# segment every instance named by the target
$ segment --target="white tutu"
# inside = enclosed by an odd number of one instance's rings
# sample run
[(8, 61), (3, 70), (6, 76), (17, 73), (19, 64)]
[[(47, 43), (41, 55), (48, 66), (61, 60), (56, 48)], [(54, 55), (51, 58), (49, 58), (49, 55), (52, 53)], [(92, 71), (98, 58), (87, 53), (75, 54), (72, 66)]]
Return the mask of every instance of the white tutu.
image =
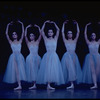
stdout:
[(97, 44), (90, 44), (89, 47), (89, 52), (91, 52), (87, 54), (84, 61), (83, 68), (83, 75), (82, 79), (83, 83), (88, 83), (89, 84), (93, 83), (93, 80), (92, 75), (94, 74), (96, 77), (97, 82), (100, 82), (100, 54), (98, 52), (99, 46), (98, 42)]
[(57, 42), (56, 44), (57, 41), (53, 40), (47, 40), (45, 43), (47, 51), (44, 55), (41, 61), (40, 68), (38, 74), (37, 81), (35, 81), (39, 84), (47, 84), (48, 82), (52, 83), (56, 83), (58, 85), (66, 83), (64, 81), (63, 72), (62, 74), (62, 69), (59, 57), (58, 56), (55, 51), (56, 51), (56, 46)]
[(21, 48), (21, 44), (13, 44), (12, 42), (11, 46), (13, 53), (10, 55), (7, 66), (4, 76), (3, 81), (9, 83), (13, 83), (17, 82), (17, 74), (20, 81), (21, 80), (26, 81), (25, 66), (25, 60), (23, 56), (20, 52)]
[(65, 81), (67, 83), (71, 81), (75, 81), (77, 84), (82, 82), (82, 72), (81, 67), (79, 62), (78, 57), (75, 52), (76, 45), (73, 41), (73, 43), (66, 43), (65, 45), (67, 50), (66, 54), (65, 52), (61, 60), (62, 67)]
[(26, 71), (27, 81), (30, 82), (36, 81), (37, 76), (39, 67), (40, 67), (41, 58), (38, 54), (38, 45), (33, 45), (35, 46), (32, 45), (29, 47), (30, 53), (26, 58)]

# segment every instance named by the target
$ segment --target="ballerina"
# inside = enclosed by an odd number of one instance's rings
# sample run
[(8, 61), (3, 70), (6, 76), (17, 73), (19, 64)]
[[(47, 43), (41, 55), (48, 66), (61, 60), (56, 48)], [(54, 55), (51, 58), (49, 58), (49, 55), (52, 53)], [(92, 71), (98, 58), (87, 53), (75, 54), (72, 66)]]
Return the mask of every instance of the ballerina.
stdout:
[(91, 83), (95, 84), (91, 87), (90, 88), (90, 89), (94, 89), (98, 88), (97, 83), (98, 82), (100, 82), (100, 60), (99, 62), (100, 58), (100, 55), (98, 51), (100, 43), (100, 38), (97, 42), (96, 39), (96, 34), (94, 33), (92, 33), (90, 39), (91, 37), (91, 41), (88, 39), (87, 34), (87, 27), (92, 23), (87, 23), (89, 24), (86, 24), (84, 33), (85, 39), (89, 49), (89, 53), (86, 55), (83, 66), (83, 78), (82, 79), (83, 83), (93, 84)]
[[(41, 33), (39, 36), (37, 40), (35, 42), (35, 35), (32, 33), (31, 32), (29, 36), (30, 40), (31, 41), (28, 40), (27, 35), (27, 29), (32, 26), (32, 25), (28, 25), (25, 30), (25, 37), (26, 43), (30, 52), (28, 56), (26, 58), (26, 71), (27, 81), (29, 82), (33, 82), (33, 86), (28, 88), (31, 89), (36, 89), (36, 80), (38, 71), (40, 64), (41, 58), (38, 54), (38, 52), (39, 45), (41, 38)], [(34, 25), (36, 27), (39, 29), (39, 34), (41, 32), (40, 27), (38, 25)]]
[(21, 82), (21, 80), (26, 81), (25, 65), (25, 61), (24, 57), (21, 53), (21, 46), (24, 35), (24, 26), (22, 22), (21, 21), (17, 21), (22, 25), (22, 34), (20, 39), (18, 41), (18, 36), (16, 32), (13, 32), (12, 35), (13, 41), (11, 40), (8, 34), (8, 30), (9, 26), (13, 24), (13, 22), (7, 24), (6, 32), (6, 36), (9, 43), (11, 47), (12, 51), (12, 53), (9, 58), (6, 70), (5, 72), (3, 81), (9, 83), (13, 83), (18, 82), (18, 87), (13, 89), (16, 90), (22, 89)]
[(77, 28), (77, 33), (75, 38), (73, 40), (72, 38), (73, 34), (72, 31), (68, 31), (67, 34), (68, 39), (66, 39), (64, 31), (65, 29), (64, 30), (65, 24), (67, 24), (68, 20), (64, 22), (62, 28), (62, 35), (65, 46), (67, 51), (65, 52), (61, 60), (62, 67), (65, 81), (66, 83), (70, 82), (72, 84), (70, 86), (65, 89), (74, 89), (74, 83), (72, 82), (77, 81), (75, 82), (80, 83), (82, 78), (82, 72), (78, 57), (75, 52), (76, 46), (80, 31), (79, 32), (79, 27), (77, 22), (74, 20), (74, 24), (76, 24)]
[[(48, 21), (45, 21), (42, 27), (41, 32), (41, 33), (43, 37), (47, 52), (45, 53), (41, 61), (40, 68), (38, 73), (37, 82), (39, 84), (47, 84), (47, 89), (53, 89), (53, 90), (56, 88), (51, 87), (51, 83), (55, 83), (59, 85), (60, 84), (64, 84), (64, 79), (62, 71), (62, 69), (61, 65), (60, 60), (56, 52), (57, 42), (59, 34), (59, 29), (55, 22), (47, 20)], [(53, 38), (54, 33), (52, 29), (49, 29), (48, 32), (48, 39), (44, 32), (45, 25), (46, 23), (50, 24), (54, 24), (57, 30), (56, 34)]]

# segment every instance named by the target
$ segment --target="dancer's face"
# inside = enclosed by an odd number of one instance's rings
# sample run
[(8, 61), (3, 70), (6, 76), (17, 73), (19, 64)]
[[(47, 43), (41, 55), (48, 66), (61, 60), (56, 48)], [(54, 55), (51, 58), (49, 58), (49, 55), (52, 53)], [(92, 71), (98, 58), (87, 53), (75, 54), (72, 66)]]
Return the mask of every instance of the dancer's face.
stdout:
[(54, 36), (52, 35), (54, 34), (52, 29), (48, 30), (48, 36), (50, 37)]
[(30, 33), (29, 37), (32, 42), (35, 38), (35, 35), (32, 33)]
[(91, 34), (91, 39), (94, 40), (96, 39), (96, 34), (94, 33)]
[(13, 32), (12, 34), (12, 38), (15, 39), (19, 38), (18, 37), (16, 32)]
[(67, 34), (68, 39), (71, 39), (73, 35), (72, 32), (73, 31), (68, 31)]

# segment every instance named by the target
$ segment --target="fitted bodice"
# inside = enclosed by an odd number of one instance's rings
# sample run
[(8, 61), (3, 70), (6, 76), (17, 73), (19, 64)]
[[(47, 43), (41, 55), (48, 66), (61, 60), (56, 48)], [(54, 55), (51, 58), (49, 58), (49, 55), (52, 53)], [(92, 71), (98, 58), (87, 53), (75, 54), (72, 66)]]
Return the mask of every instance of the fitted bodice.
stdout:
[(38, 52), (38, 45), (33, 45), (33, 44), (29, 46), (30, 55), (31, 54), (37, 54)]
[(65, 45), (67, 52), (75, 52), (76, 47), (76, 43), (73, 42), (71, 43), (66, 42)]
[(53, 39), (51, 40), (47, 39), (49, 40), (45, 41), (45, 44), (47, 52), (49, 52), (56, 51), (57, 41)]
[(12, 43), (11, 46), (12, 51), (15, 52), (20, 52), (21, 50), (21, 44), (20, 43), (16, 44)]
[(94, 54), (98, 53), (99, 45), (98, 43), (92, 43), (88, 45), (89, 51), (90, 53)]

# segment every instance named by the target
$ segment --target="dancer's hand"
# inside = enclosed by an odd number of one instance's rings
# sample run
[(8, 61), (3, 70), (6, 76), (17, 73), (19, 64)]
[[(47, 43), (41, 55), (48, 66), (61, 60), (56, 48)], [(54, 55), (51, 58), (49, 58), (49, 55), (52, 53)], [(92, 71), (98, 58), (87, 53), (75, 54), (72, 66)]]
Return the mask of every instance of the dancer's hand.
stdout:
[(77, 21), (75, 20), (73, 20), (74, 24), (77, 24)]
[(29, 24), (26, 28), (32, 27), (31, 23), (30, 26)]
[(86, 26), (87, 26), (91, 24), (91, 21), (90, 23), (86, 24)]

